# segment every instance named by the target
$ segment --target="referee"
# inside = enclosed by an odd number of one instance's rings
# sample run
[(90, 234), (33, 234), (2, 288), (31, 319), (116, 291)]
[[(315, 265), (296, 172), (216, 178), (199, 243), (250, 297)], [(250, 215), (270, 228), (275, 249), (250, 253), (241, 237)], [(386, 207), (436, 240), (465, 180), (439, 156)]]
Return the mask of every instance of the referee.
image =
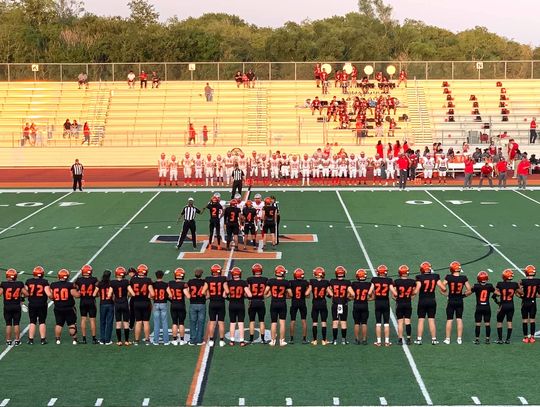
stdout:
[(234, 169), (232, 173), (233, 182), (232, 187), (231, 199), (234, 199), (236, 193), (242, 194), (242, 188), (244, 175), (245, 175), (243, 171), (238, 167), (238, 163), (234, 163)]
[(176, 246), (177, 249), (181, 248), (184, 241), (189, 230), (191, 233), (192, 242), (195, 249), (196, 247), (196, 230), (195, 215), (203, 213), (199, 209), (194, 206), (194, 200), (190, 197), (188, 200), (187, 204), (183, 209), (178, 218), (178, 222), (182, 216), (184, 220), (182, 231), (180, 237)]
[(78, 185), (79, 192), (80, 191), (82, 191), (82, 180), (84, 168), (82, 164), (80, 164), (79, 159), (75, 159), (75, 163), (72, 165), (70, 170), (72, 174), (73, 180), (73, 191), (76, 191)]

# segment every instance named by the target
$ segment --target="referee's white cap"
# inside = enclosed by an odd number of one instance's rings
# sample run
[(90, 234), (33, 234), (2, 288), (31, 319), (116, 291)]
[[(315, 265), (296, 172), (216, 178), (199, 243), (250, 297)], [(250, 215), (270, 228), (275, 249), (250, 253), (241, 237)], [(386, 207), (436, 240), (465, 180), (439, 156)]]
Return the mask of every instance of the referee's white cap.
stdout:
[(194, 200), (191, 196), (190, 198), (189, 196), (188, 201), (194, 201)]
[(218, 198), (222, 197), (220, 196), (222, 195), (218, 192), (217, 192), (212, 195)]

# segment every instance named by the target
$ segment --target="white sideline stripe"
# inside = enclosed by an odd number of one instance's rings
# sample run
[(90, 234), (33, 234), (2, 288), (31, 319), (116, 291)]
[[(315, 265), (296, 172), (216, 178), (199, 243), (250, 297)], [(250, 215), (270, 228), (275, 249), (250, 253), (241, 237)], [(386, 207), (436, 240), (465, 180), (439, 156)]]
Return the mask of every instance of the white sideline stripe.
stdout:
[[(432, 400), (411, 353), (408, 346), (405, 343), (402, 347), (419, 387), (425, 400), (427, 405), (433, 405)], [(356, 228), (354, 228), (354, 223), (346, 206), (338, 190), (336, 192), (337, 196), (342, 206), (348, 220), (352, 228), (354, 234), (371, 271), (372, 275), (375, 276), (375, 269), (363, 242)], [(394, 328), (397, 333), (397, 321), (393, 310), (391, 310), (391, 318)]]
[(528, 196), (517, 190), (514, 190), (514, 192), (533, 202), (540, 205), (540, 201), (534, 199)]
[(288, 397), (285, 400), (287, 406), (292, 406), (293, 404), (292, 398)]
[(245, 406), (245, 398), (239, 398), (238, 403), (239, 406)]
[(471, 397), (471, 398), (474, 404), (477, 405), (481, 405), (481, 403), (478, 397), (474, 396)]
[(149, 406), (150, 402), (150, 399), (148, 398), (144, 398), (142, 404), (143, 407), (145, 407)]
[(46, 209), (53, 205), (59, 201), (65, 198), (73, 193), (73, 190), (57, 199), (46, 205), (33, 212), (25, 217), (14, 223), (8, 227), (0, 231), (0, 235), (4, 233), (8, 230), (15, 227), (16, 226)]
[(0, 407), (4, 407), (8, 405), (10, 401), (10, 399), (3, 399), (1, 403), (0, 402)]
[[(85, 264), (91, 264), (103, 251), (141, 212), (158, 196), (160, 192), (159, 191), (151, 197), (116, 233), (107, 240), (104, 244)], [(6, 347), (6, 348), (0, 355), (0, 361), (13, 349), (14, 345)], [(28, 332), (30, 325), (28, 324), (20, 333), (21, 339)], [(78, 278), (80, 274), (80, 270), (69, 280), (72, 282)], [(48, 302), (48, 308), (54, 303), (51, 301)]]
[(56, 402), (59, 399), (55, 398), (51, 398), (48, 403), (47, 406), (50, 407), (54, 406)]
[(527, 400), (523, 397), (522, 396), (518, 396), (518, 400), (524, 405), (528, 405), (529, 404)]
[(99, 407), (102, 406), (103, 402), (104, 399), (102, 398), (98, 398), (95, 403), (94, 405), (95, 407)]
[[(198, 375), (194, 392), (191, 405), (193, 406), (197, 406), (199, 401), (200, 394), (203, 381), (207, 366), (210, 351), (210, 347), (207, 343), (204, 345), (204, 352), (200, 370)], [(228, 276), (231, 266), (233, 258), (235, 248), (236, 247), (232, 246), (226, 265), (224, 271), (224, 275)]]
[(340, 404), (340, 399), (337, 397), (333, 397), (333, 405), (335, 406), (339, 406)]
[(200, 253), (204, 253), (209, 244), (209, 241), (208, 240), (204, 240), (201, 247), (200, 252)]
[(379, 398), (381, 406), (386, 406), (388, 405), (387, 401), (385, 397), (381, 397)]
[(519, 271), (522, 275), (526, 274), (511, 260), (503, 253), (498, 249), (496, 244), (493, 244), (489, 241), (481, 234), (472, 227), (464, 220), (446, 205), (428, 191), (425, 191), (431, 198), (437, 202), (457, 219), (466, 227), (468, 228), (482, 240), (491, 247), (505, 260), (515, 269)]

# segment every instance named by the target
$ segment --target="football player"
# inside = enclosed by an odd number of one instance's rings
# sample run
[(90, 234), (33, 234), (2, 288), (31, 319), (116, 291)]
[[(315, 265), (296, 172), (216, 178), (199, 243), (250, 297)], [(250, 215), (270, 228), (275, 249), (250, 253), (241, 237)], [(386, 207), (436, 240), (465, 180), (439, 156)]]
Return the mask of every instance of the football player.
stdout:
[(377, 185), (375, 184), (381, 185), (382, 174), (383, 158), (380, 157), (379, 154), (376, 154), (374, 160), (372, 161), (373, 169), (373, 185)]
[(170, 312), (172, 320), (172, 342), (173, 346), (182, 345), (180, 346), (187, 344), (184, 338), (185, 332), (185, 326), (186, 310), (185, 299), (190, 297), (189, 290), (185, 281), (184, 282), (185, 272), (181, 267), (174, 270), (174, 280), (170, 281), (168, 284), (167, 292), (171, 302), (170, 308)]
[(166, 185), (166, 181), (168, 165), (168, 161), (167, 161), (165, 153), (161, 153), (160, 158), (158, 161), (158, 173), (159, 181), (158, 186), (162, 186), (161, 185), (163, 181), (164, 186)]
[(54, 311), (56, 323), (55, 328), (56, 345), (60, 345), (61, 341), (61, 333), (64, 325), (68, 326), (69, 335), (71, 336), (73, 345), (78, 344), (77, 337), (76, 315), (75, 306), (75, 302), (74, 298), (79, 298), (80, 294), (75, 284), (69, 281), (69, 271), (65, 269), (60, 269), (57, 275), (58, 280), (50, 284), (50, 297), (54, 303)]
[(300, 162), (298, 161), (298, 157), (296, 154), (292, 156), (292, 160), (290, 162), (291, 176), (290, 178), (292, 183), (292, 180), (297, 180), (299, 176)]
[(169, 170), (170, 186), (172, 186), (172, 182), (174, 181), (176, 186), (178, 186), (178, 162), (176, 161), (176, 157), (177, 156), (173, 155), (171, 156), (171, 160), (169, 163)]
[(150, 327), (151, 303), (150, 298), (154, 296), (154, 292), (151, 279), (147, 277), (148, 267), (144, 264), (140, 264), (137, 268), (137, 273), (130, 281), (130, 286), (133, 291), (133, 304), (135, 317), (134, 344), (138, 345), (141, 338), (141, 331), (144, 331), (144, 337), (143, 341), (146, 345), (150, 345)]
[(231, 151), (227, 151), (225, 158), (224, 156), (225, 176), (225, 182), (227, 185), (230, 184), (233, 169), (235, 161), (235, 159), (232, 155)]
[(357, 280), (351, 282), (351, 287), (349, 291), (350, 295), (353, 299), (353, 311), (354, 327), (355, 343), (358, 344), (367, 345), (367, 323), (369, 316), (369, 309), (368, 302), (370, 298), (369, 293), (371, 283), (367, 281), (367, 272), (363, 269), (358, 269), (355, 274)]
[(221, 205), (219, 197), (215, 196), (212, 196), (211, 201), (207, 204), (206, 209), (208, 209), (210, 213), (209, 226), (209, 240), (208, 247), (210, 250), (213, 248), (214, 236), (214, 231), (217, 241), (217, 249), (221, 251), (221, 227), (220, 220), (222, 216), (223, 210), (223, 206)]
[(189, 152), (186, 152), (183, 160), (182, 161), (183, 172), (184, 178), (184, 185), (191, 185), (192, 181), (193, 170), (192, 172), (193, 161), (190, 157), (190, 156)]
[(258, 262), (252, 266), (252, 272), (253, 276), (247, 278), (248, 287), (251, 293), (251, 299), (248, 306), (248, 314), (250, 322), (249, 325), (250, 338), (249, 343), (253, 343), (254, 340), (255, 324), (256, 317), (259, 321), (259, 325), (261, 341), (264, 345), (266, 343), (265, 336), (265, 322), (266, 309), (264, 299), (268, 278), (263, 276), (262, 277), (263, 268)]
[(393, 282), (391, 278), (387, 277), (388, 269), (386, 265), (381, 265), (377, 267), (376, 276), (371, 278), (371, 284), (369, 292), (369, 296), (374, 298), (375, 302), (376, 335), (377, 339), (374, 345), (378, 347), (382, 346), (382, 327), (384, 327), (384, 346), (391, 346), (390, 337), (390, 330), (389, 326), (390, 316), (389, 294), (393, 291)]
[(306, 185), (309, 186), (310, 184), (310, 179), (311, 161), (309, 158), (308, 154), (304, 154), (303, 158), (300, 162), (300, 168), (302, 176), (302, 186)]
[(225, 165), (222, 159), (221, 155), (218, 154), (216, 158), (215, 168), (216, 184), (219, 186), (223, 186), (224, 178), (224, 173)]
[(297, 313), (300, 312), (302, 331), (302, 344), (308, 344), (307, 337), (307, 323), (306, 319), (307, 315), (307, 311), (306, 298), (310, 296), (311, 290), (309, 282), (304, 279), (304, 272), (300, 267), (294, 270), (293, 275), (294, 279), (290, 281), (290, 286), (292, 294), (290, 313), (290, 339), (289, 343), (294, 344), (294, 336)]
[(226, 246), (229, 251), (231, 242), (234, 238), (234, 247), (238, 250), (238, 237), (240, 230), (239, 220), (241, 211), (237, 206), (237, 199), (233, 199), (229, 202), (229, 206), (225, 209), (221, 215), (224, 219), (226, 227)]
[(328, 313), (326, 296), (329, 285), (329, 281), (325, 279), (325, 271), (323, 267), (316, 267), (313, 272), (314, 279), (310, 279), (310, 287), (313, 295), (312, 300), (311, 319), (312, 317), (312, 333), (313, 339), (311, 343), (313, 345), (317, 345), (318, 329), (319, 318), (321, 323), (322, 340), (321, 344), (324, 346), (328, 344), (327, 337), (327, 323)]
[(463, 298), (471, 294), (472, 294), (471, 287), (467, 277), (461, 273), (462, 270), (461, 265), (458, 261), (454, 261), (449, 265), (450, 274), (446, 275), (445, 279), (442, 283), (447, 289), (448, 301), (446, 309), (447, 322), (446, 323), (446, 333), (444, 343), (449, 345), (453, 320), (456, 319), (457, 341), (458, 344), (462, 344), (463, 326), (462, 316), (464, 307)]
[(284, 279), (287, 272), (284, 266), (280, 265), (275, 267), (274, 273), (275, 277), (268, 280), (265, 292), (265, 297), (271, 297), (270, 311), (271, 317), (271, 340), (269, 344), (271, 346), (276, 346), (278, 323), (279, 321), (279, 346), (286, 346), (287, 342), (285, 340), (285, 325), (287, 313), (287, 304), (286, 299), (292, 297), (292, 293), (290, 287), (290, 282)]
[[(20, 322), (22, 309), (21, 306), (24, 296), (28, 296), (28, 293), (23, 282), (17, 280), (18, 272), (14, 269), (11, 268), (6, 271), (6, 281), (0, 282), (0, 296), (3, 295), (4, 317), (6, 325), (6, 346), (20, 346)], [(14, 336), (14, 342), (12, 339), (12, 333)]]
[(388, 180), (392, 180), (392, 186), (395, 186), (395, 176), (396, 170), (395, 165), (396, 167), (397, 158), (394, 158), (392, 154), (388, 154), (386, 161), (386, 180), (385, 185), (388, 185)]
[(394, 288), (392, 294), (396, 301), (396, 316), (398, 323), (398, 345), (403, 345), (403, 342), (410, 346), (412, 331), (411, 322), (412, 308), (411, 301), (414, 295), (416, 284), (415, 280), (409, 278), (410, 268), (406, 265), (401, 265), (398, 269), (399, 278), (394, 280)]
[(44, 277), (44, 269), (40, 266), (36, 266), (33, 270), (33, 277), (26, 281), (26, 290), (28, 291), (29, 309), (28, 308), (30, 322), (28, 334), (28, 344), (33, 345), (36, 327), (37, 324), (39, 327), (39, 332), (41, 339), (41, 344), (43, 345), (47, 343), (46, 334), (46, 322), (48, 306), (47, 305), (47, 300), (51, 295), (49, 283)]
[(330, 280), (327, 293), (332, 299), (332, 325), (333, 339), (332, 344), (337, 346), (338, 326), (341, 328), (342, 341), (342, 345), (348, 344), (347, 337), (348, 300), (349, 292), (349, 287), (351, 287), (351, 282), (345, 279), (346, 269), (342, 266), (337, 266), (335, 269), (335, 278)]
[(195, 184), (200, 183), (198, 184), (202, 185), (204, 162), (202, 158), (201, 157), (201, 153), (197, 151), (195, 159), (193, 160), (194, 172)]
[(449, 162), (448, 158), (446, 158), (445, 154), (441, 154), (437, 161), (437, 168), (439, 179), (439, 183), (443, 183), (446, 184), (446, 179), (448, 168), (448, 162)]
[(491, 283), (489, 283), (489, 274), (485, 271), (480, 271), (477, 276), (477, 282), (472, 288), (472, 292), (475, 293), (476, 299), (475, 322), (475, 337), (474, 344), (479, 344), (481, 340), (479, 340), (482, 321), (484, 323), (486, 335), (485, 343), (488, 344), (490, 343), (491, 328), (490, 323), (491, 316), (490, 295), (495, 292), (495, 289)]
[(256, 234), (256, 229), (255, 224), (257, 217), (257, 209), (254, 208), (251, 200), (247, 200), (241, 214), (241, 222), (243, 225), (243, 241), (244, 245), (243, 249), (246, 250), (246, 247), (249, 236), (251, 236), (253, 246), (257, 247)]
[(93, 268), (89, 265), (84, 265), (81, 269), (81, 276), (76, 279), (75, 284), (80, 294), (80, 299), (79, 310), (81, 317), (81, 325), (82, 343), (85, 344), (87, 343), (86, 335), (87, 331), (87, 318), (89, 321), (93, 344), (98, 344), (98, 341), (96, 337), (96, 317), (97, 311), (94, 292), (98, 281), (96, 277), (92, 276)]
[(214, 346), (214, 337), (216, 322), (217, 321), (219, 336), (219, 346), (221, 347), (225, 346), (225, 327), (224, 323), (225, 319), (225, 298), (229, 295), (229, 291), (226, 276), (222, 275), (222, 268), (217, 264), (211, 265), (211, 275), (205, 278), (208, 286), (207, 295), (209, 299), (208, 315), (209, 315), (208, 331), (209, 345), (210, 347)]
[(243, 300), (252, 296), (247, 282), (241, 279), (242, 273), (241, 269), (238, 267), (233, 267), (231, 271), (232, 279), (228, 281), (229, 297), (229, 308), (230, 330), (230, 345), (234, 347), (236, 340), (235, 336), (236, 334), (236, 325), (238, 325), (239, 341), (241, 347), (245, 346), (247, 344), (244, 340), (245, 301)]
[(276, 208), (273, 204), (271, 197), (266, 197), (264, 201), (265, 204), (262, 210), (262, 220), (263, 226), (261, 235), (262, 239), (262, 246), (264, 247), (266, 244), (266, 235), (271, 234), (272, 246), (276, 246), (276, 222), (277, 212)]
[(151, 298), (153, 301), (153, 308), (152, 306), (153, 314), (153, 345), (159, 346), (159, 335), (161, 331), (164, 346), (168, 346), (170, 344), (169, 339), (169, 325), (168, 323), (169, 319), (167, 313), (167, 302), (169, 299), (167, 291), (168, 283), (163, 281), (164, 273), (161, 269), (155, 272), (156, 279), (153, 283), (154, 294)]
[[(133, 297), (134, 293), (130, 286), (129, 281), (125, 279), (127, 272), (125, 268), (120, 266), (115, 269), (115, 280), (111, 280), (109, 292), (113, 299), (116, 324), (115, 329), (116, 329), (117, 343), (118, 347), (123, 345), (128, 346), (130, 345), (130, 331), (129, 326), (130, 314), (128, 302), (128, 294)], [(124, 332), (124, 342), (122, 342), (122, 328)]]
[(429, 184), (432, 185), (433, 171), (435, 167), (435, 162), (430, 153), (428, 153), (422, 160), (423, 172), (424, 180), (424, 184), (425, 186), (428, 180), (429, 180)]
[(214, 159), (213, 161), (211, 154), (207, 154), (206, 160), (204, 160), (205, 181), (206, 185), (207, 186), (211, 185), (212, 187), (214, 184), (214, 173), (216, 165), (216, 163)]
[(358, 167), (359, 185), (361, 184), (363, 179), (363, 184), (366, 185), (367, 181), (367, 169), (369, 165), (370, 161), (367, 157), (366, 157), (364, 152), (360, 152), (360, 156), (358, 159)]
[(417, 275), (416, 280), (416, 284), (415, 295), (419, 295), (417, 314), (418, 318), (417, 339), (413, 342), (418, 345), (422, 345), (422, 341), (425, 318), (428, 317), (428, 324), (431, 336), (431, 342), (433, 346), (439, 343), (436, 337), (436, 329), (435, 318), (437, 305), (436, 304), (435, 293), (437, 286), (442, 293), (446, 293), (446, 288), (440, 280), (440, 276), (433, 272), (431, 264), (425, 260), (420, 266), (420, 275)]
[[(499, 308), (496, 316), (497, 320), (497, 330), (498, 338), (496, 342), (498, 344), (510, 344), (510, 341), (512, 333), (512, 324), (514, 312), (514, 304), (513, 299), (519, 287), (518, 283), (513, 281), (514, 275), (513, 271), (509, 269), (505, 269), (502, 274), (503, 281), (496, 284), (495, 297), (500, 297), (500, 301), (494, 298), (499, 305)], [(506, 318), (507, 324), (507, 333), (506, 338), (503, 343), (503, 322)]]
[(536, 299), (540, 290), (540, 279), (535, 277), (536, 273), (535, 266), (529, 265), (524, 268), (524, 273), (526, 278), (521, 280), (520, 289), (520, 293), (522, 300), (521, 311), (523, 323), (523, 343), (535, 343), (535, 338), (536, 326), (535, 319), (537, 311), (536, 303)]

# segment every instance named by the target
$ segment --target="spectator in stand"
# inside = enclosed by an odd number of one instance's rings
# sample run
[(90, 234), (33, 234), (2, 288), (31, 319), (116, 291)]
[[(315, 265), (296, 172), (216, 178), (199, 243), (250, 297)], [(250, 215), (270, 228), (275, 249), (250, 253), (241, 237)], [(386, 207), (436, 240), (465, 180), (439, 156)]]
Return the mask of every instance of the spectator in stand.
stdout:
[(129, 88), (134, 88), (134, 82), (136, 77), (133, 71), (131, 70), (130, 70), (127, 76), (127, 80)]
[(33, 122), (32, 122), (30, 127), (30, 131), (31, 141), (32, 145), (35, 145), (36, 141), (37, 133), (37, 127), (35, 123)]
[(26, 143), (30, 144), (30, 127), (28, 122), (27, 122), (24, 127), (23, 130), (23, 136), (21, 142), (21, 146), (25, 146)]
[(411, 151), (410, 149), (411, 153), (409, 156), (410, 161), (409, 170), (409, 180), (414, 181), (416, 180), (416, 171), (418, 166), (420, 154), (420, 150), (416, 150), (416, 152)]
[(389, 142), (387, 145), (387, 150), (386, 157), (388, 157), (393, 154), (393, 147), (391, 143)]
[(212, 102), (213, 100), (213, 95), (214, 91), (211, 87), (207, 81), (204, 91), (205, 97), (207, 102)]
[(147, 85), (148, 75), (145, 71), (141, 71), (140, 76), (139, 74), (140, 86), (141, 90), (143, 87), (146, 88), (147, 88)]
[(364, 121), (356, 119), (356, 144), (359, 145), (361, 144), (361, 141), (363, 137), (367, 137), (367, 130)]
[(152, 82), (152, 88), (159, 88), (161, 81), (161, 79), (155, 70), (154, 72), (153, 70), (152, 74), (152, 78), (151, 76)]
[(409, 149), (408, 141), (406, 140), (404, 140), (403, 147), (403, 151), (404, 153), (408, 153)]
[(87, 89), (89, 88), (88, 76), (86, 73), (82, 72), (78, 75), (77, 81), (78, 79), (78, 88), (80, 89), (84, 86), (86, 90)]
[(480, 188), (483, 184), (484, 179), (487, 179), (490, 187), (493, 187), (492, 178), (493, 168), (486, 160), (480, 170), (480, 177), (479, 186)]
[(255, 87), (256, 77), (256, 76), (252, 69), (250, 69), (247, 74), (247, 75), (249, 82), (249, 87), (253, 88)]
[(407, 74), (405, 70), (401, 70), (399, 74), (397, 86), (399, 87), (402, 82), (405, 86), (406, 89), (407, 85)]
[(376, 147), (376, 154), (378, 154), (380, 158), (384, 157), (384, 147), (381, 140), (378, 140)]
[(243, 81), (242, 80), (243, 74), (239, 71), (238, 70), (234, 77), (235, 82), (237, 86), (237, 88), (241, 88), (239, 87), (241, 86)]
[(474, 153), (472, 155), (472, 159), (477, 163), (481, 161), (482, 157), (482, 150), (481, 152), (480, 148), (476, 148)]
[(193, 122), (189, 124), (188, 135), (188, 145), (191, 145), (191, 143), (195, 144), (196, 134), (196, 132), (193, 126)]
[(399, 157), (401, 152), (401, 145), (399, 140), (396, 140), (396, 141), (393, 147), (393, 156), (395, 157)]
[(66, 119), (63, 126), (64, 130), (63, 133), (63, 138), (70, 138), (71, 136), (71, 124), (69, 120), (70, 119)]
[(77, 138), (79, 137), (79, 126), (76, 119), (71, 124), (71, 129), (70, 129), (72, 137)]
[(314, 115), (314, 111), (317, 110), (319, 111), (319, 115), (323, 114), (322, 113), (321, 104), (319, 99), (317, 95), (312, 101), (310, 106), (311, 112), (312, 110), (312, 115)]
[(85, 142), (86, 143), (87, 143), (89, 147), (90, 143), (90, 129), (88, 123), (89, 122), (85, 122), (83, 128), (83, 134), (84, 138), (82, 144), (83, 146)]
[(354, 65), (352, 66), (351, 77), (351, 81), (350, 86), (356, 88), (358, 87), (357, 79), (358, 77), (358, 70), (356, 66)]
[(327, 70), (323, 68), (320, 76), (322, 84), (322, 93), (324, 94), (328, 94), (329, 82), (329, 74), (325, 71)]
[(536, 121), (536, 117), (533, 117), (530, 123), (530, 143), (533, 144), (535, 143), (537, 137), (536, 126), (537, 128)]
[(531, 164), (531, 165), (535, 165), (535, 166), (539, 164), (539, 160), (536, 158), (536, 154), (532, 154), (529, 160)]
[(245, 88), (249, 88), (249, 78), (247, 74), (248, 73), (243, 73), (242, 78), (243, 87)]
[(383, 137), (384, 135), (384, 130), (383, 123), (381, 120), (377, 120), (375, 124), (375, 136), (378, 137)]
[(518, 187), (520, 189), (526, 189), (527, 182), (527, 178), (530, 172), (531, 165), (525, 154), (524, 154), (522, 158), (517, 167)]
[(505, 157), (500, 157), (496, 167), (497, 170), (498, 186), (500, 189), (501, 187), (505, 188), (507, 183), (507, 173), (508, 169), (507, 162), (504, 158)]
[(314, 78), (316, 83), (316, 87), (319, 88), (320, 88), (321, 80), (321, 72), (322, 74), (321, 64), (319, 63), (317, 63), (314, 68)]
[(471, 188), (472, 186), (472, 179), (474, 172), (474, 160), (471, 158), (467, 156), (464, 162), (465, 166), (464, 173), (465, 174), (464, 179), (464, 188)]
[(203, 125), (202, 133), (203, 139), (203, 145), (206, 146), (208, 139), (208, 130), (206, 125)]

